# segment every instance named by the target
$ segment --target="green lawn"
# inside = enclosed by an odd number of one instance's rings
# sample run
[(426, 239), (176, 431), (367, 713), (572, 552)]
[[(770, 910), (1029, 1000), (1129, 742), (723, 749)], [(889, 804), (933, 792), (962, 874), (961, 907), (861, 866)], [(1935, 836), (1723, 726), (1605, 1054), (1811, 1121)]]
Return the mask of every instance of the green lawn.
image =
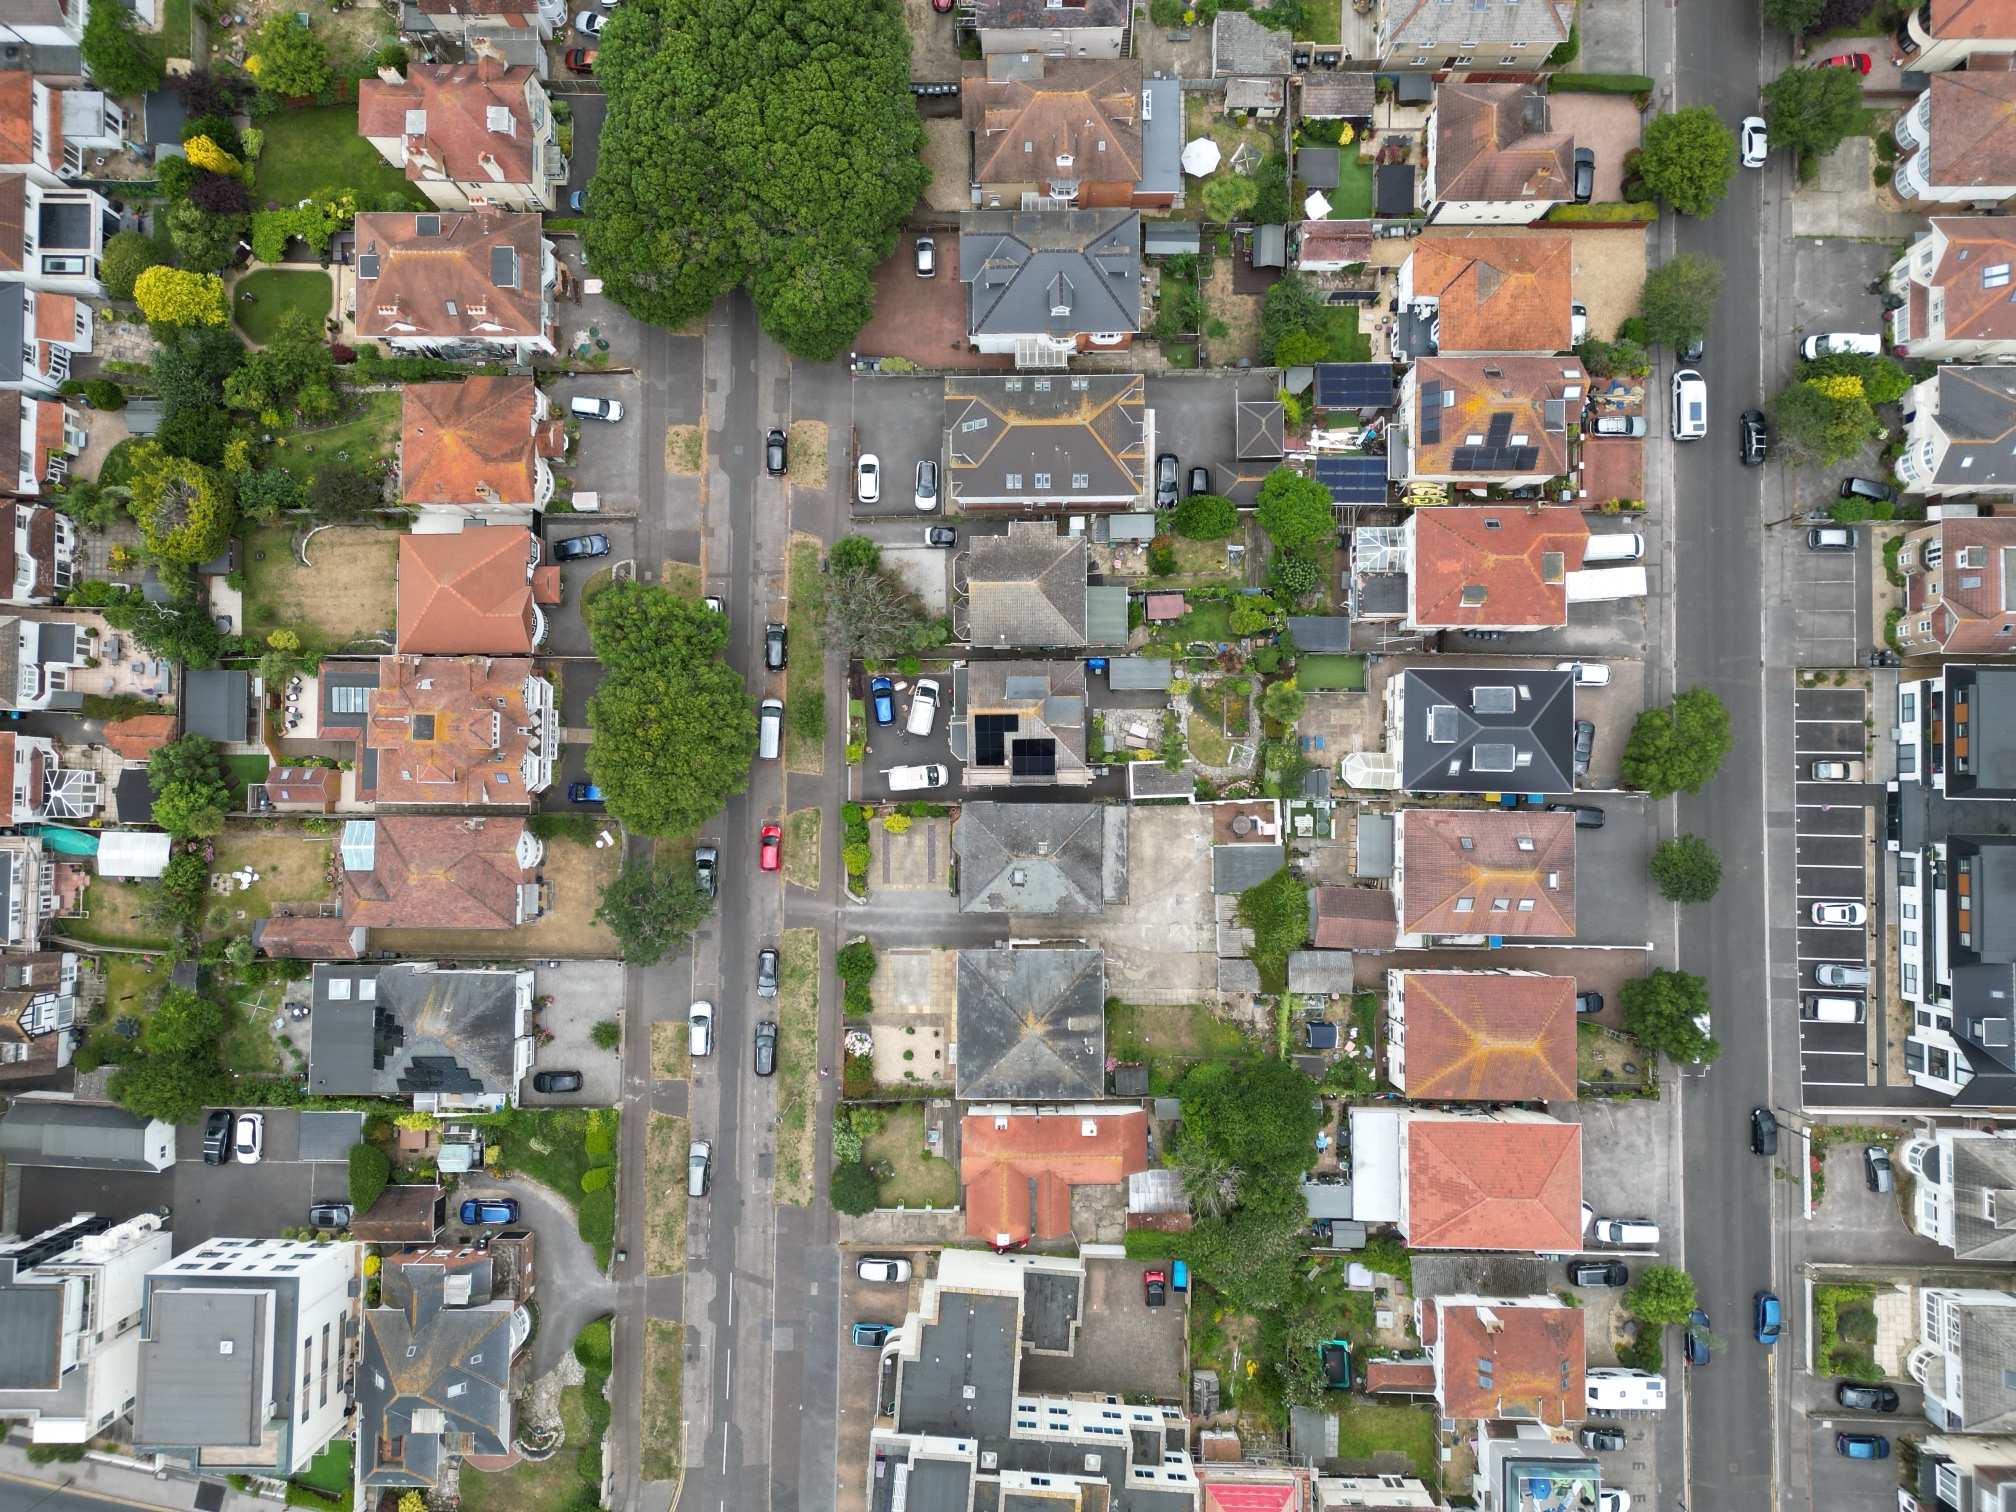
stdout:
[(1375, 164), (1359, 161), (1356, 143), (1343, 144), (1339, 150), (1339, 183), (1336, 188), (1324, 191), (1332, 206), (1330, 218), (1347, 219), (1366, 219), (1371, 217), (1374, 198)]
[(1329, 343), (1326, 359), (1333, 362), (1365, 362), (1371, 359), (1371, 339), (1358, 329), (1358, 306), (1348, 305), (1326, 306), (1327, 335)]
[(1433, 1480), (1437, 1456), (1433, 1407), (1375, 1403), (1355, 1393), (1328, 1393), (1336, 1402), (1326, 1400), (1324, 1407), (1338, 1415), (1338, 1457), (1363, 1460), (1382, 1450), (1397, 1450), (1412, 1458), (1415, 1473), (1425, 1480)]
[(266, 448), (263, 461), (284, 463), (303, 482), (311, 482), (321, 461), (334, 460), (364, 467), (392, 454), (401, 432), (402, 399), (399, 389), (365, 393), (357, 411), (344, 420), (321, 430), (293, 430), (285, 433), (288, 446)]
[(459, 1477), (459, 1499), (463, 1512), (572, 1512), (578, 1508), (595, 1506), (594, 1489), (581, 1479), (577, 1466), (581, 1453), (572, 1447), (564, 1447), (543, 1462), (523, 1461), (505, 1471), (487, 1474), (464, 1464)]
[(162, 12), (162, 30), (153, 34), (141, 33), (139, 39), (144, 47), (164, 62), (170, 58), (184, 58), (189, 57), (191, 0), (167, 0)]
[(115, 444), (107, 453), (102, 462), (97, 481), (105, 487), (122, 486), (129, 483), (133, 475), (135, 451), (139, 445), (141, 438), (129, 436)]
[(319, 189), (348, 187), (357, 193), (360, 204), (375, 208), (386, 196), (397, 196), (418, 209), (430, 209), (430, 203), (401, 170), (386, 163), (369, 141), (357, 135), (357, 108), (355, 103), (282, 110), (262, 122), (266, 143), (256, 164), (252, 191), (256, 202), (270, 201), (283, 208), (295, 206)]
[(353, 1446), (348, 1440), (333, 1440), (293, 1480), (334, 1495), (347, 1495), (352, 1487)]
[(1302, 654), (1296, 660), (1296, 685), (1305, 691), (1345, 690), (1354, 691), (1362, 690), (1366, 684), (1364, 657), (1358, 655), (1338, 654)]
[(283, 1071), (292, 1063), (290, 1054), (283, 1061), (282, 1048), (276, 1044), (269, 1026), (279, 998), (278, 989), (236, 1001), (228, 1009), (230, 1022), (221, 1046), (221, 1057), (228, 1068), (241, 1075), (269, 1075)]
[(123, 882), (100, 877), (93, 880), (86, 890), (81, 906), (90, 917), (67, 917), (54, 922), (54, 931), (92, 944), (114, 944), (149, 950), (165, 950), (169, 942), (136, 916), (146, 898), (145, 883)]
[(1229, 604), (1221, 600), (1210, 600), (1193, 605), (1174, 627), (1181, 641), (1227, 641), (1232, 638), (1229, 626)]
[(238, 282), (233, 293), (234, 314), (237, 326), (253, 341), (263, 344), (272, 340), (284, 315), (295, 310), (307, 315), (318, 331), (332, 314), (333, 286), (329, 275), (321, 270), (264, 269), (252, 272)]
[(247, 787), (265, 782), (271, 767), (271, 759), (263, 755), (228, 755), (224, 759), (232, 784), (233, 804), (239, 809), (243, 809)]
[(910, 1104), (892, 1112), (882, 1132), (863, 1142), (863, 1161), (887, 1160), (894, 1170), (891, 1179), (877, 1184), (877, 1207), (950, 1208), (958, 1206), (960, 1186), (958, 1173), (947, 1161), (927, 1152), (924, 1137), (924, 1112), (920, 1105)]
[(1305, 0), (1303, 25), (1295, 31), (1295, 40), (1335, 46), (1341, 42), (1341, 0)]

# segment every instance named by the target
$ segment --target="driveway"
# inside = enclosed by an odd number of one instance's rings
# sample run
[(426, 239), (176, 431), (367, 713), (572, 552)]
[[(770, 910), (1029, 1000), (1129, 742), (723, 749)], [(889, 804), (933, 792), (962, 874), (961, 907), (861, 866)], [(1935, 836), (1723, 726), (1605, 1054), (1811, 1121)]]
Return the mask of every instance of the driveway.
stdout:
[[(557, 97), (565, 100), (572, 111), (574, 123), (573, 151), (569, 159), (570, 169), (567, 187), (570, 191), (585, 188), (593, 174), (599, 155), (599, 137), (607, 110), (606, 95), (594, 92), (568, 92)], [(572, 210), (565, 210), (563, 201), (563, 213), (571, 215)]]
[(561, 541), (599, 533), (607, 537), (610, 549), (606, 555), (561, 562), (563, 603), (547, 609), (548, 633), (542, 649), (545, 655), (564, 657), (590, 657), (592, 653), (588, 632), (581, 613), (581, 590), (590, 578), (617, 563), (636, 558), (637, 522), (630, 518), (603, 518), (593, 514), (568, 513), (543, 516), (543, 538), (548, 548), (548, 561), (556, 559), (550, 548)]
[(875, 315), (854, 339), (853, 350), (863, 356), (902, 358), (930, 371), (950, 368), (1012, 370), (1013, 358), (1007, 355), (984, 355), (971, 350), (967, 335), (967, 290), (959, 275), (958, 233), (954, 224), (929, 232), (935, 242), (937, 273), (928, 279), (915, 274), (915, 233), (903, 233), (893, 254), (875, 272)]
[[(561, 378), (550, 390), (557, 412), (567, 416), (570, 399), (578, 394), (618, 399), (626, 406), (623, 420), (613, 423), (583, 418), (567, 469), (575, 494), (596, 493), (601, 512), (634, 515), (638, 507), (643, 459), (648, 454), (662, 457), (662, 436), (648, 446), (639, 432), (644, 423), (640, 378), (634, 374), (587, 374)], [(577, 315), (583, 327), (600, 322)], [(563, 329), (571, 331), (572, 322), (563, 322)]]
[(624, 1002), (623, 970), (620, 961), (575, 962), (557, 970), (535, 966), (534, 997), (553, 996), (554, 1003), (540, 1011), (540, 1025), (555, 1037), (537, 1049), (533, 1073), (551, 1070), (577, 1070), (584, 1078), (580, 1092), (545, 1094), (534, 1091), (529, 1076), (521, 1090), (521, 1103), (528, 1107), (559, 1106), (615, 1106), (620, 1099), (621, 1085), (618, 1052), (596, 1048), (590, 1036), (595, 1024), (605, 1019), (620, 1019)]
[(1594, 201), (1615, 202), (1622, 200), (1622, 162), (1625, 155), (1641, 146), (1641, 117), (1630, 96), (1571, 92), (1559, 92), (1548, 96), (1549, 129), (1574, 135), (1576, 149), (1589, 148), (1595, 155)]
[(460, 1201), (469, 1196), (499, 1193), (516, 1198), (520, 1204), (520, 1227), (529, 1229), (537, 1236), (534, 1297), (539, 1315), (538, 1330), (532, 1345), (534, 1378), (553, 1370), (571, 1351), (575, 1336), (586, 1323), (615, 1309), (616, 1287), (595, 1268), (593, 1248), (578, 1238), (574, 1210), (546, 1187), (522, 1177), (495, 1179), (479, 1173), (464, 1181), (452, 1198), (442, 1243), (461, 1243), (470, 1232), (456, 1222)]
[(1239, 399), (1272, 400), (1276, 394), (1267, 374), (1257, 372), (1243, 378), (1216, 374), (1188, 376), (1149, 376), (1145, 386), (1145, 404), (1154, 417), (1154, 452), (1175, 452), (1184, 470), (1195, 465), (1230, 466), (1235, 460), (1235, 416)]
[(857, 501), (850, 477), (842, 478), (852, 517), (902, 519), (916, 523), (920, 541), (924, 523), (937, 521), (943, 511), (919, 511), (915, 505), (914, 473), (918, 460), (942, 460), (944, 452), (944, 396), (942, 379), (881, 377), (856, 381), (854, 388), (856, 454), (843, 456), (844, 467), (851, 470), (856, 455), (873, 453), (880, 459), (882, 477), (879, 501), (871, 505)]

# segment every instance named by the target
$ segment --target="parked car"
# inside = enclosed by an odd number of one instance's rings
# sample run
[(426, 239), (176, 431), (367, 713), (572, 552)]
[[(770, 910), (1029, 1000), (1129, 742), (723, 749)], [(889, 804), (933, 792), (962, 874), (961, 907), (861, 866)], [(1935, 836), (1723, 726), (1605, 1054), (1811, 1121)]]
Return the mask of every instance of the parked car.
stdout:
[(784, 476), (788, 469), (788, 436), (785, 430), (773, 427), (765, 435), (765, 463), (767, 473), (773, 476)]
[(775, 1073), (778, 1032), (778, 1024), (774, 1021), (765, 1020), (756, 1023), (753, 1044), (753, 1066), (755, 1074), (761, 1077), (769, 1077)]
[(1893, 1190), (1893, 1169), (1888, 1149), (1880, 1144), (1872, 1144), (1864, 1147), (1865, 1184), (1872, 1193), (1887, 1194)]
[(1836, 550), (1847, 551), (1854, 550), (1859, 543), (1859, 533), (1854, 529), (1838, 526), (1810, 527), (1807, 533), (1807, 546), (1813, 550)]
[(599, 803), (603, 801), (603, 791), (595, 784), (579, 781), (568, 784), (567, 795), (570, 802), (579, 803)]
[(725, 617), (727, 612), (724, 598), (714, 595), (707, 595), (702, 598), (703, 605), (712, 612)]
[(871, 1282), (898, 1283), (909, 1281), (912, 1273), (911, 1263), (908, 1259), (873, 1257), (866, 1257), (857, 1262), (856, 1270), (858, 1279)]
[(1620, 1288), (1628, 1284), (1630, 1271), (1624, 1263), (1617, 1261), (1575, 1261), (1567, 1266), (1567, 1278), (1570, 1284), (1587, 1287)]
[(1822, 782), (1863, 782), (1865, 767), (1861, 760), (1838, 759), (1834, 760), (1815, 760), (1810, 767), (1810, 780)]
[(914, 686), (905, 727), (907, 735), (927, 738), (931, 735), (940, 703), (940, 684), (933, 679), (921, 677)]
[(958, 537), (956, 528), (945, 525), (934, 525), (927, 528), (924, 539), (927, 547), (951, 548), (956, 546)]
[(585, 10), (575, 16), (575, 28), (588, 37), (597, 37), (603, 29), (607, 19), (605, 13)]
[(1590, 427), (1591, 433), (1598, 436), (1642, 438), (1647, 434), (1648, 422), (1643, 415), (1606, 414), (1597, 416)]
[(232, 1145), (233, 1115), (229, 1109), (212, 1110), (206, 1121), (203, 1149), (204, 1164), (213, 1166), (227, 1163), (230, 1158)]
[(1779, 1125), (1769, 1109), (1758, 1106), (1752, 1110), (1750, 1117), (1750, 1146), (1753, 1153), (1763, 1156), (1771, 1156), (1777, 1153), (1779, 1137)]
[(1815, 980), (1819, 986), (1835, 988), (1867, 988), (1872, 980), (1869, 967), (1837, 962), (1823, 962), (1815, 967)]
[(689, 1039), (689, 1053), (695, 1057), (704, 1057), (711, 1053), (714, 1012), (712, 1002), (703, 999), (694, 1001), (689, 1007), (688, 1017)]
[(1756, 1341), (1766, 1347), (1774, 1346), (1779, 1339), (1782, 1321), (1779, 1299), (1770, 1290), (1756, 1292), (1753, 1301), (1753, 1330)]
[(1614, 1452), (1623, 1450), (1627, 1444), (1627, 1436), (1621, 1429), (1606, 1427), (1585, 1427), (1579, 1433), (1579, 1441), (1585, 1449), (1601, 1452)]
[(1829, 332), (1811, 335), (1802, 343), (1801, 354), (1810, 361), (1829, 354), (1848, 354), (1864, 356), (1882, 355), (1883, 345), (1881, 337), (1877, 334), (1853, 332)]
[(1597, 1512), (1631, 1512), (1633, 1503), (1629, 1491), (1619, 1487), (1603, 1487), (1598, 1494)]
[(711, 1140), (694, 1140), (689, 1143), (688, 1170), (688, 1195), (694, 1198), (705, 1196), (711, 1187)]
[(915, 242), (914, 255), (915, 272), (918, 277), (934, 277), (936, 272), (935, 253), (935, 238), (920, 235)]
[(871, 453), (863, 453), (858, 459), (855, 466), (856, 496), (860, 503), (871, 504), (879, 501), (881, 469), (878, 456)]
[(1588, 319), (1586, 304), (1580, 300), (1573, 300), (1570, 305), (1571, 327), (1571, 345), (1579, 345), (1586, 340)]
[(1898, 1392), (1888, 1385), (1843, 1381), (1837, 1385), (1836, 1396), (1837, 1404), (1849, 1410), (1894, 1413), (1899, 1409), (1900, 1399)]
[(776, 997), (778, 990), (778, 975), (779, 953), (775, 948), (766, 947), (759, 950), (756, 968), (756, 992), (759, 997)]
[(1554, 670), (1558, 672), (1570, 672), (1574, 674), (1574, 681), (1577, 686), (1608, 686), (1612, 679), (1611, 669), (1607, 664), (1601, 663), (1567, 661), (1555, 663)]
[(1209, 469), (1201, 465), (1193, 465), (1188, 471), (1188, 487), (1187, 492), (1191, 495), (1207, 494), (1211, 492)]
[(877, 725), (886, 727), (895, 724), (893, 682), (886, 676), (875, 676), (870, 683), (870, 699), (873, 719)]
[(934, 510), (939, 502), (939, 467), (937, 461), (926, 459), (916, 463), (914, 482), (914, 505), (920, 511)]
[(354, 1210), (351, 1204), (342, 1202), (312, 1204), (309, 1214), (310, 1226), (320, 1229), (344, 1230), (350, 1227)]
[(857, 1322), (851, 1327), (851, 1340), (854, 1345), (878, 1348), (886, 1342), (892, 1331), (890, 1324)]
[(1853, 1459), (1880, 1460), (1887, 1459), (1890, 1454), (1890, 1444), (1883, 1435), (1839, 1432), (1834, 1436), (1837, 1454)]
[(1660, 1241), (1660, 1231), (1657, 1224), (1646, 1218), (1623, 1218), (1601, 1217), (1595, 1220), (1592, 1230), (1594, 1238), (1599, 1242), (1621, 1246), (1656, 1248)]
[(581, 1091), (584, 1077), (577, 1071), (557, 1070), (534, 1073), (533, 1083), (535, 1092), (549, 1094)]
[(1596, 730), (1592, 721), (1584, 719), (1575, 721), (1573, 747), (1573, 774), (1578, 778), (1588, 774), (1593, 754), (1593, 746)]
[(260, 1162), (263, 1152), (263, 1114), (255, 1112), (244, 1112), (237, 1115), (234, 1128), (234, 1156), (240, 1163), (251, 1164)]
[(1581, 204), (1589, 203), (1593, 197), (1595, 158), (1593, 151), (1587, 148), (1576, 148), (1573, 157), (1573, 196), (1576, 203)]
[(1685, 1357), (1688, 1364), (1705, 1366), (1710, 1360), (1711, 1323), (1704, 1310), (1697, 1308), (1689, 1312), (1683, 1336)]
[(1865, 905), (1859, 902), (1842, 901), (1838, 902), (1818, 902), (1813, 904), (1810, 913), (1811, 923), (1822, 926), (1852, 927), (1866, 924), (1867, 912)]
[(1739, 128), (1739, 147), (1741, 163), (1745, 168), (1760, 168), (1766, 160), (1769, 148), (1767, 124), (1763, 117), (1753, 115), (1743, 119)]
[(783, 671), (787, 664), (787, 626), (780, 622), (768, 622), (765, 629), (764, 656), (766, 669), (772, 671)]
[(759, 868), (765, 872), (778, 872), (781, 868), (781, 825), (770, 822), (762, 827), (759, 836)]
[(611, 548), (608, 537), (600, 532), (588, 535), (563, 539), (553, 543), (552, 550), (556, 560), (565, 561), (598, 557), (609, 554)]
[(711, 899), (716, 896), (718, 881), (718, 849), (710, 844), (696, 847), (694, 857), (695, 885)]
[(1165, 1272), (1159, 1269), (1150, 1269), (1143, 1273), (1144, 1302), (1148, 1308), (1158, 1308), (1164, 1306), (1167, 1300), (1167, 1277)]
[(898, 792), (937, 788), (947, 785), (949, 778), (946, 768), (935, 764), (892, 767), (884, 774), (891, 792)]
[(1707, 432), (1707, 390), (1705, 381), (1697, 369), (1683, 367), (1674, 373), (1671, 386), (1672, 398), (1671, 433), (1675, 441), (1689, 441), (1704, 438)]
[(596, 419), (612, 423), (620, 421), (625, 413), (621, 400), (587, 395), (576, 395), (569, 400), (569, 412), (576, 417)]
[(568, 71), (577, 74), (594, 74), (598, 50), (584, 47), (575, 47), (567, 50), (564, 56), (564, 63)]
[(1171, 507), (1179, 501), (1178, 479), (1179, 475), (1179, 461), (1174, 453), (1162, 453), (1156, 458), (1155, 504), (1157, 508)]
[(1548, 803), (1545, 811), (1567, 813), (1574, 815), (1575, 826), (1579, 828), (1602, 828), (1605, 821), (1605, 811), (1599, 806), (1562, 803)]
[(498, 1225), (517, 1222), (520, 1215), (520, 1205), (516, 1199), (505, 1197), (467, 1198), (460, 1206), (460, 1222), (467, 1226)]
[(1579, 992), (1575, 994), (1575, 1007), (1577, 1015), (1593, 1015), (1602, 1013), (1606, 1001), (1601, 993), (1593, 992)]
[(1823, 68), (1841, 67), (1853, 69), (1861, 75), (1866, 76), (1871, 71), (1873, 60), (1870, 54), (1861, 52), (1852, 52), (1832, 56), (1813, 66)]
[(1752, 409), (1743, 412), (1739, 420), (1739, 461), (1746, 466), (1762, 465), (1768, 453), (1768, 428), (1765, 415), (1760, 410)]
[(1683, 343), (1676, 351), (1675, 355), (1678, 361), (1694, 366), (1700, 362), (1705, 352), (1705, 337), (1696, 335)]
[(567, 198), (568, 209), (575, 215), (579, 215), (585, 212), (589, 191), (585, 188), (569, 191)]
[(1860, 499), (1875, 502), (1895, 503), (1900, 495), (1895, 488), (1880, 481), (1857, 476), (1844, 477), (1839, 485), (1838, 496), (1843, 499)]

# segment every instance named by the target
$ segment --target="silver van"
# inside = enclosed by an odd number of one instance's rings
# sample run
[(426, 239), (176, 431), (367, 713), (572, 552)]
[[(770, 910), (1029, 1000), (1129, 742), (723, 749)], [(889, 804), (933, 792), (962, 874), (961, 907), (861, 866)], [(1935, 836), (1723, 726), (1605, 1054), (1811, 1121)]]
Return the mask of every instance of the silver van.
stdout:
[(1865, 1004), (1860, 998), (1809, 994), (1802, 996), (1800, 1015), (1802, 1019), (1821, 1023), (1858, 1024), (1864, 1022)]
[(765, 760), (778, 760), (781, 754), (782, 721), (784, 706), (782, 700), (775, 698), (766, 698), (759, 705), (759, 758)]
[(1869, 967), (1839, 962), (1822, 962), (1815, 967), (1815, 980), (1819, 986), (1831, 988), (1866, 988), (1870, 985), (1871, 975)]
[(1608, 562), (1627, 562), (1640, 560), (1646, 554), (1643, 535), (1632, 531), (1591, 535), (1585, 546), (1584, 559), (1585, 564)]

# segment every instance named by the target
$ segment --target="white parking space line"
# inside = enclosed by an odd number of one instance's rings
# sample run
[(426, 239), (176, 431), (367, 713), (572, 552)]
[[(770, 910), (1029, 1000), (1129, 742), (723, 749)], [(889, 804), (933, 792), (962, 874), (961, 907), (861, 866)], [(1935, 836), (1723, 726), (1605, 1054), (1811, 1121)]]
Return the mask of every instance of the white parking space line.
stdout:
[(1865, 1048), (1832, 1049), (1802, 1045), (1800, 1052), (1804, 1055), (1860, 1056), (1866, 1053)]

